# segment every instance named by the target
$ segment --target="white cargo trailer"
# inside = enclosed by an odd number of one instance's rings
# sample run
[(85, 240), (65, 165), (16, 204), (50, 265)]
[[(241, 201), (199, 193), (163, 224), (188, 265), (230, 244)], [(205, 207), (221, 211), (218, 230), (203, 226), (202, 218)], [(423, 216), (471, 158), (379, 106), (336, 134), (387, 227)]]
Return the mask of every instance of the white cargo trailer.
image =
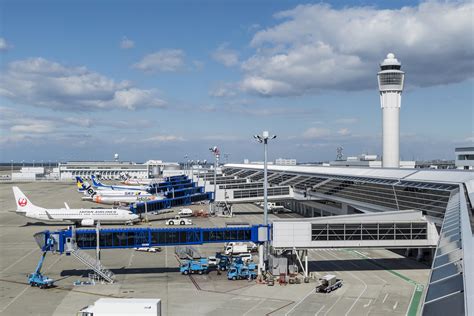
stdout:
[(116, 315), (118, 316), (123, 315), (146, 316), (161, 316), (161, 299), (146, 299), (124, 298), (100, 298), (92, 305), (90, 305), (80, 310), (77, 314), (77, 316), (111, 316)]

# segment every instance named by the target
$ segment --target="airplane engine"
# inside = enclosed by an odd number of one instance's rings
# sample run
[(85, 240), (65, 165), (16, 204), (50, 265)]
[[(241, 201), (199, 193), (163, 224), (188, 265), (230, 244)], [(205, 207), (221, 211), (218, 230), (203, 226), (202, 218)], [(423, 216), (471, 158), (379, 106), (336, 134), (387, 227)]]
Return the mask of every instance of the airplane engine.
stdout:
[(94, 220), (92, 219), (85, 219), (81, 220), (81, 226), (94, 226)]

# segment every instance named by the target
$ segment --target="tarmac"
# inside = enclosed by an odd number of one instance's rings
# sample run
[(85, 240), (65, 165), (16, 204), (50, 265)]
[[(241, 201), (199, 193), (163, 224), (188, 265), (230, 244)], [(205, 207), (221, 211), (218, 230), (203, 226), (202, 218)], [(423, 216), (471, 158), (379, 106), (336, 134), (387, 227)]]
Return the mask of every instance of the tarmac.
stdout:
[[(155, 253), (138, 252), (132, 249), (101, 250), (101, 263), (116, 274), (116, 283), (74, 286), (73, 282), (77, 280), (87, 281), (88, 269), (71, 256), (47, 254), (42, 273), (56, 280), (56, 287), (42, 290), (27, 285), (27, 274), (35, 270), (41, 253), (33, 238), (33, 234), (46, 229), (55, 230), (66, 228), (68, 223), (41, 223), (14, 213), (16, 208), (11, 187), (18, 185), (35, 205), (51, 208), (62, 208), (66, 201), (71, 208), (82, 208), (97, 207), (97, 204), (81, 201), (74, 182), (36, 182), (11, 184), (13, 183), (0, 183), (0, 310), (0, 315), (75, 315), (77, 311), (102, 297), (133, 298), (160, 298), (162, 302), (162, 315), (387, 315), (414, 315), (420, 312), (419, 307), (430, 272), (429, 266), (385, 249), (313, 249), (309, 251), (309, 270), (316, 278), (327, 274), (334, 274), (343, 279), (343, 287), (329, 294), (315, 293), (316, 279), (308, 283), (268, 286), (245, 280), (229, 281), (224, 273), (219, 275), (214, 271), (206, 275), (183, 276), (179, 272), (179, 262), (174, 252), (174, 247), (163, 247), (161, 252)], [(193, 218), (193, 225), (203, 227), (224, 227), (227, 222), (247, 222), (251, 224), (261, 223), (263, 219), (263, 210), (254, 204), (234, 205), (234, 217)], [(174, 212), (150, 217), (150, 222), (139, 226), (165, 227), (164, 220), (177, 214), (177, 207)], [(214, 255), (216, 251), (222, 251), (224, 244), (208, 244), (197, 247), (203, 256)], [(300, 217), (296, 214), (283, 213), (269, 216), (270, 221), (275, 218)], [(195, 210), (206, 209), (208, 205), (192, 205)], [(88, 251), (90, 255), (95, 256), (94, 251)]]

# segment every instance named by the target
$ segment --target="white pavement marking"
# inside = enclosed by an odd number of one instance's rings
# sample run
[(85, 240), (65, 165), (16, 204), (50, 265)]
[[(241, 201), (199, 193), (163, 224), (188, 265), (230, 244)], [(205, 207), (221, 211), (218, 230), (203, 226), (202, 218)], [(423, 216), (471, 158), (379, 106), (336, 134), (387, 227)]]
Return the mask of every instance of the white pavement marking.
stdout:
[[(352, 309), (359, 300), (362, 295), (364, 294), (368, 287), (367, 283), (366, 283), (361, 279), (351, 272), (347, 271), (350, 274), (360, 281), (364, 284), (364, 289), (359, 295), (354, 302), (350, 307), (349, 309), (345, 314), (345, 316), (349, 315)], [(331, 253), (328, 252), (329, 255), (337, 259), (341, 259)]]
[(365, 308), (369, 306), (372, 302), (372, 300), (371, 298), (367, 304), (364, 304), (363, 308), (364, 307)]
[(315, 291), (313, 288), (307, 293), (308, 294), (304, 296), (306, 297), (304, 297), (289, 310), (285, 315), (286, 316), (288, 315), (299, 305), (310, 295)]
[(130, 267), (131, 266), (135, 251), (133, 250), (131, 253), (129, 261), (127, 267)]
[(258, 304), (256, 304), (252, 307), (246, 312), (243, 315), (243, 316), (248, 314), (250, 312), (255, 309), (266, 300), (265, 298), (261, 300), (260, 301)]
[[(30, 286), (28, 285), (5, 306), (0, 310), (0, 314), (1, 313), (4, 311), (21, 296), (23, 295)], [(50, 270), (61, 258), (61, 256), (57, 256), (59, 257), (50, 265), (45, 269), (46, 272)], [(6, 270), (5, 268), (2, 272)], [(33, 249), (33, 251), (35, 250), (37, 249)], [(27, 256), (29, 254), (28, 252)], [(26, 257), (25, 255), (24, 257)]]
[(326, 305), (323, 305), (315, 314), (315, 316), (319, 316), (317, 315), (324, 309)]
[(23, 293), (31, 287), (28, 285), (5, 306), (0, 310), (0, 314), (1, 313), (4, 311), (13, 303), (22, 295), (25, 294)]
[(4, 269), (0, 272), (1, 273), (5, 272), (5, 271), (14, 266), (18, 263), (25, 259), (25, 258), (31, 254), (38, 249), (35, 249), (37, 248), (33, 249), (29, 252), (17, 260), (6, 268)]
[(398, 301), (396, 301), (396, 302), (393, 306), (393, 310), (395, 310), (396, 309), (398, 305)]
[(386, 294), (382, 302), (384, 304), (389, 294), (390, 293), (386, 293)]

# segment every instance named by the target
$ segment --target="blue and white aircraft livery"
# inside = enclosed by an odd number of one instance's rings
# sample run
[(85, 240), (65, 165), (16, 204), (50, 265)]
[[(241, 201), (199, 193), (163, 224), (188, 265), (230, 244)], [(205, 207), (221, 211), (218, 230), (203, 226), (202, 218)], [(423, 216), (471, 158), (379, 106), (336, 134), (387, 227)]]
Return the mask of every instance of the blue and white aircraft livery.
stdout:
[(83, 181), (80, 177), (76, 177), (78, 188), (86, 195), (81, 199), (91, 201), (97, 203), (103, 204), (120, 205), (128, 205), (132, 203), (149, 201), (157, 199), (157, 196), (151, 194), (145, 191), (134, 191), (116, 190), (118, 191), (110, 190), (104, 190), (96, 191), (87, 181)]
[(128, 210), (122, 209), (111, 209), (107, 208), (99, 209), (70, 209), (65, 202), (65, 208), (57, 209), (48, 209), (34, 205), (17, 186), (12, 187), (14, 194), (17, 207), (16, 213), (20, 215), (42, 221), (62, 221), (71, 222), (83, 226), (93, 226), (96, 222), (105, 223), (119, 223), (132, 224), (139, 220), (139, 216)]
[(93, 174), (91, 177), (93, 183), (93, 187), (97, 189), (98, 190), (134, 190), (145, 191), (151, 187), (149, 186), (129, 186), (109, 185), (105, 185), (100, 182)]

